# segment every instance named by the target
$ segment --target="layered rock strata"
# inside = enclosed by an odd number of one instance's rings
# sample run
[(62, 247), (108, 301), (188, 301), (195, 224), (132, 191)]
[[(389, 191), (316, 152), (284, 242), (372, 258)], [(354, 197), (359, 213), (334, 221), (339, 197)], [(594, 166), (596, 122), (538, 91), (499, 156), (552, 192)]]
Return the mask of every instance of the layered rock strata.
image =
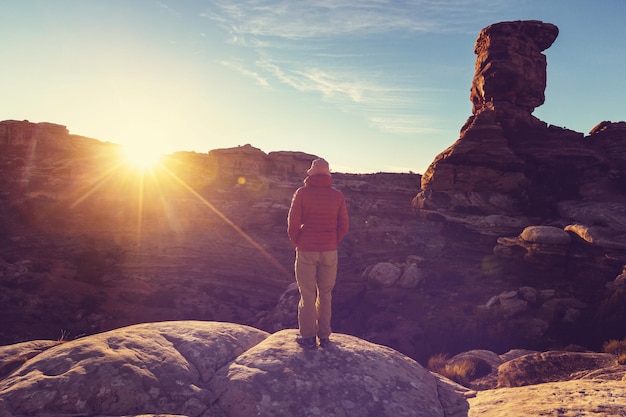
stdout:
[[(623, 123), (601, 122), (588, 136), (563, 128), (548, 125), (532, 115), (533, 110), (545, 102), (544, 92), (546, 85), (546, 57), (541, 52), (549, 47), (557, 38), (558, 28), (554, 25), (537, 21), (516, 21), (493, 24), (481, 31), (476, 42), (476, 70), (471, 89), (470, 99), (473, 104), (473, 114), (462, 128), (459, 140), (436, 157), (422, 178), (421, 191), (414, 201), (414, 206), (424, 213), (433, 213), (463, 223), (482, 233), (491, 234), (490, 227), (484, 227), (475, 216), (496, 216), (515, 217), (517, 221), (510, 221), (510, 231), (515, 232), (544, 218), (558, 216), (557, 203), (564, 200), (579, 200), (591, 194), (612, 198), (621, 187), (619, 179), (624, 177), (626, 158), (623, 149), (626, 132)], [(506, 227), (507, 218), (494, 218), (492, 222)]]
[[(492, 242), (499, 267), (490, 269), (490, 280), (509, 283), (511, 290), (528, 285), (540, 291), (555, 289), (562, 299), (576, 299), (575, 308), (564, 308), (562, 313), (551, 318), (526, 312), (527, 318), (519, 328), (538, 320), (542, 323), (540, 334), (559, 338), (585, 323), (586, 329), (577, 334), (588, 340), (595, 335), (624, 337), (616, 318), (623, 317), (624, 294), (617, 278), (626, 263), (626, 122), (602, 121), (586, 135), (561, 127), (550, 125), (533, 116), (533, 110), (544, 103), (547, 78), (545, 50), (556, 40), (559, 30), (555, 25), (538, 21), (512, 21), (493, 24), (483, 29), (478, 36), (474, 50), (477, 56), (470, 96), (473, 113), (461, 129), (460, 138), (436, 157), (422, 177), (420, 190), (412, 205), (423, 218), (440, 221), (449, 238), (468, 242)], [(562, 324), (548, 326), (556, 317), (563, 318)], [(508, 311), (500, 300), (497, 309)], [(487, 302), (487, 310), (497, 310)], [(513, 317), (522, 313), (514, 309)]]

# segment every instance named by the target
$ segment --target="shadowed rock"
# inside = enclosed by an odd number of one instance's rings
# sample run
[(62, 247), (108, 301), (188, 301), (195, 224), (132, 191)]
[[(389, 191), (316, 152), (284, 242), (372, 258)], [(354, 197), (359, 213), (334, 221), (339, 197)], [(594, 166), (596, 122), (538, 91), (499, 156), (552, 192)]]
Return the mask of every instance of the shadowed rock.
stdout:
[(572, 379), (572, 375), (584, 370), (606, 368), (617, 364), (617, 359), (615, 355), (604, 353), (570, 352), (550, 351), (525, 355), (502, 364), (498, 369), (498, 387), (515, 387), (538, 384), (549, 382), (566, 381)]

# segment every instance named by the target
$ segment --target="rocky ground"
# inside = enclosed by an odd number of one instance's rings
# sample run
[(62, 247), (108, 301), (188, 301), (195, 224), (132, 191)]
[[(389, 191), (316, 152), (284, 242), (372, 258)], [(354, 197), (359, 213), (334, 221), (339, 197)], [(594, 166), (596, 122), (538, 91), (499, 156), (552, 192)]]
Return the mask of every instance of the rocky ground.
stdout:
[(427, 370), (416, 362), (394, 350), (349, 335), (335, 334), (329, 347), (303, 351), (293, 340), (298, 330), (285, 330), (270, 334), (251, 327), (229, 323), (189, 321), (176, 321), (135, 325), (66, 342), (32, 341), (0, 348), (0, 414), (4, 416), (95, 415), (101, 416), (166, 415), (201, 417), (295, 416), (299, 415), (396, 417), (533, 416), (549, 415), (576, 416), (622, 416), (626, 414), (626, 366), (617, 364), (615, 355), (578, 352), (544, 352), (512, 351), (502, 355), (489, 351), (470, 351), (450, 361), (481, 363), (482, 377), (469, 381), (470, 388)]
[[(218, 320), (252, 325), (271, 332), (296, 327), (297, 290), (293, 286), (292, 268), (294, 253), (286, 237), (286, 217), (292, 192), (301, 184), (302, 176), (250, 178), (246, 186), (226, 183), (190, 190), (173, 187), (161, 171), (160, 186), (146, 181), (141, 192), (136, 175), (122, 170), (102, 184), (95, 182), (102, 174), (91, 172), (77, 179), (50, 178), (47, 172), (31, 177), (28, 186), (4, 176), (3, 195), (2, 277), (0, 343), (5, 344), (37, 339), (71, 339), (136, 323), (166, 320)], [(597, 348), (605, 340), (581, 326), (588, 302), (601, 302), (610, 274), (578, 290), (562, 278), (561, 262), (549, 267), (529, 265), (494, 255), (497, 237), (482, 235), (449, 222), (433, 221), (414, 212), (410, 202), (419, 190), (419, 174), (334, 174), (335, 183), (346, 195), (350, 214), (351, 232), (340, 248), (340, 271), (334, 299), (334, 330), (392, 347), (424, 364), (437, 353), (455, 354), (470, 349), (488, 349), (502, 352), (515, 348), (547, 349), (575, 343)], [(4, 153), (4, 167), (14, 160)], [(589, 287), (597, 291), (582, 298)]]

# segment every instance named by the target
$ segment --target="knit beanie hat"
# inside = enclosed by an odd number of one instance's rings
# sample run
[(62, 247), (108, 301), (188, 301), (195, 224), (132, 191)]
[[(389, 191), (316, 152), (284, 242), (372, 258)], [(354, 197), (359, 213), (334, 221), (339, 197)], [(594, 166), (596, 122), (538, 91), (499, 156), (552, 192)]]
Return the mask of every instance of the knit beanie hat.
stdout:
[(316, 159), (312, 161), (311, 167), (308, 171), (307, 169), (307, 174), (310, 176), (320, 174), (327, 175), (331, 175), (328, 162), (321, 158), (320, 159)]

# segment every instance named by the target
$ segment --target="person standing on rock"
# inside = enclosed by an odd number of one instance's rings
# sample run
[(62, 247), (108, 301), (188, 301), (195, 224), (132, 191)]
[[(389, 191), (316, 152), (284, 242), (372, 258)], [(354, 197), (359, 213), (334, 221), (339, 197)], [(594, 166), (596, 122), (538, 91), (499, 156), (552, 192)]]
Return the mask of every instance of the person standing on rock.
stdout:
[(317, 347), (316, 335), (320, 340), (320, 346), (325, 347), (330, 343), (329, 337), (331, 333), (331, 312), (332, 292), (336, 281), (338, 257), (337, 249), (340, 242), (348, 233), (349, 225), (346, 203), (343, 194), (332, 186), (333, 182), (328, 163), (325, 159), (314, 159), (302, 186), (294, 193), (288, 216), (288, 237), (296, 249), (295, 275), (300, 293), (298, 312), (299, 336), (296, 337), (296, 342), (303, 347), (313, 349)]

